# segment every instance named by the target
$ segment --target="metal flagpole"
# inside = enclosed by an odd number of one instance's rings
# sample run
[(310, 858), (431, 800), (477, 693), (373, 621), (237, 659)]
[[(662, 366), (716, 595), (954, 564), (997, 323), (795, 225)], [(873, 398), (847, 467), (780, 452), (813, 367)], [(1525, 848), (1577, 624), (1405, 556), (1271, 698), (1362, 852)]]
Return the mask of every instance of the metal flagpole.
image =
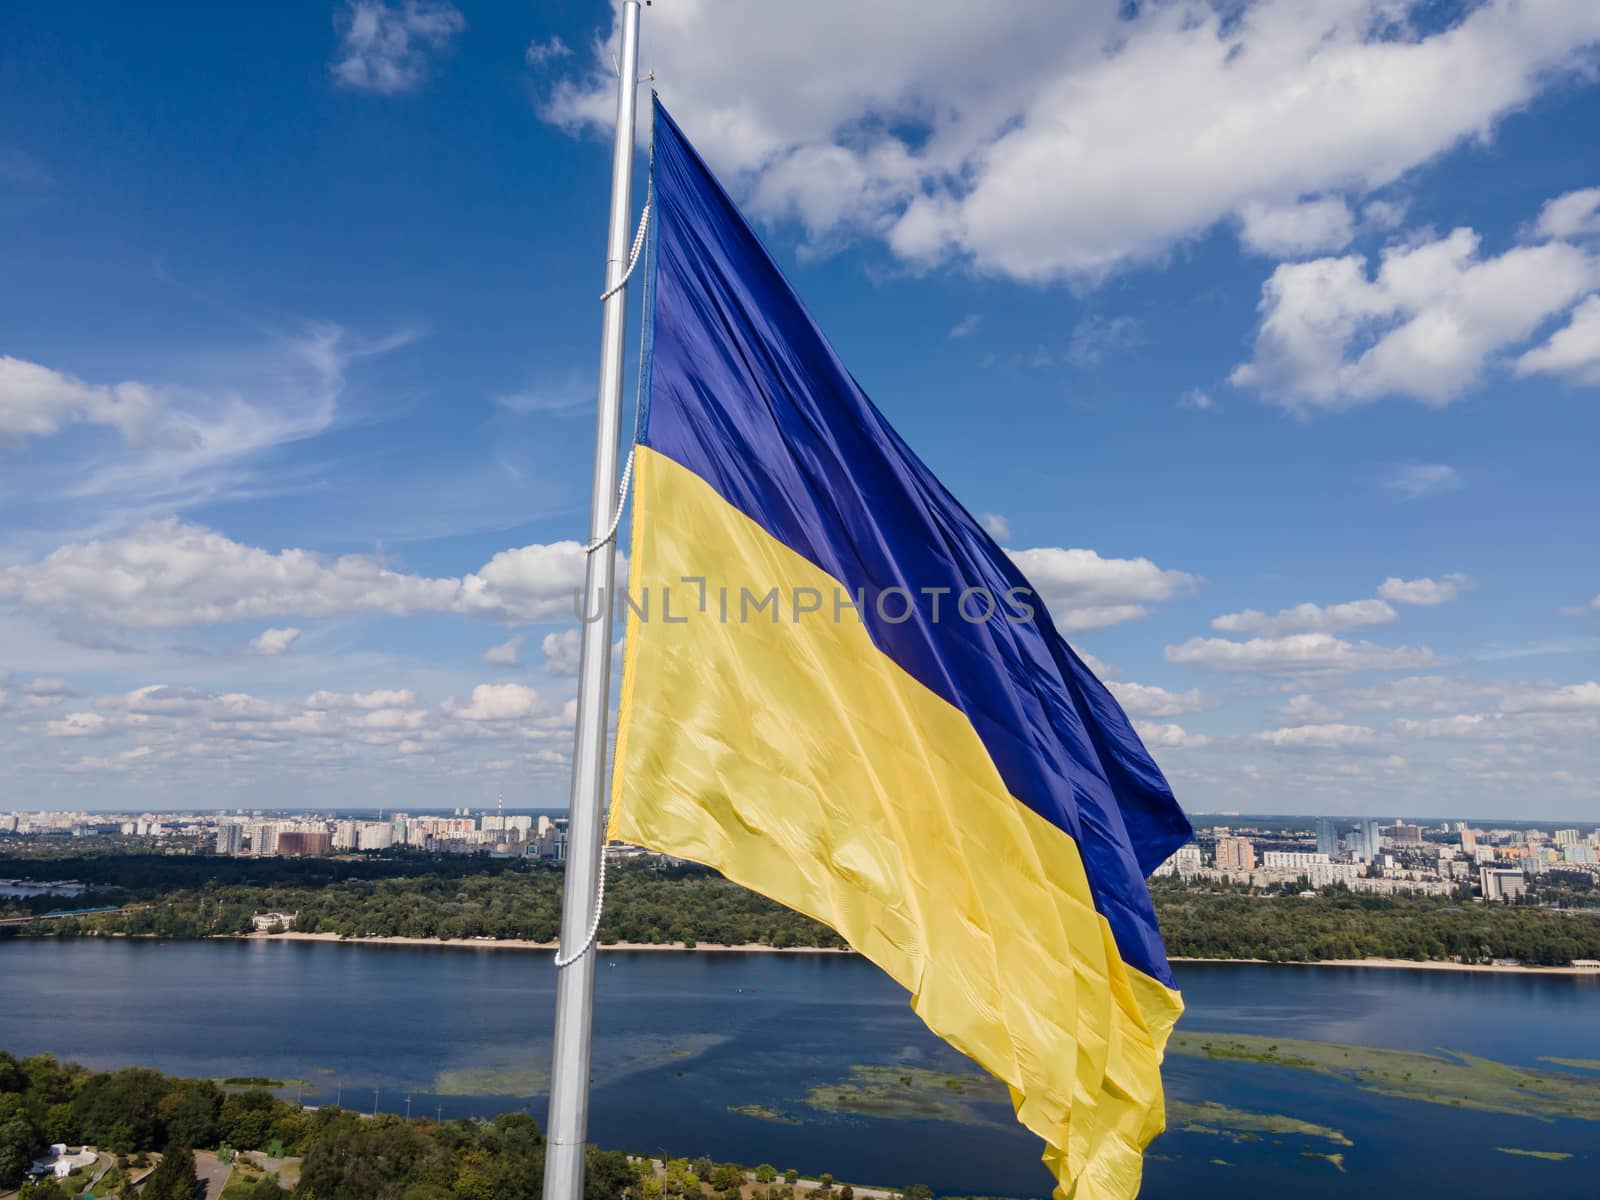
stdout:
[[(606, 763), (615, 552), (610, 539), (616, 497), (627, 288), (621, 285), (628, 268), (637, 86), (639, 0), (625, 0), (621, 7), (621, 45), (603, 317), (589, 545), (583, 597), (581, 651), (560, 943), (564, 954), (584, 944), (593, 918), (602, 856), (601, 809)], [(590, 949), (559, 971), (543, 1191), (544, 1200), (582, 1200), (587, 1126), (595, 954)]]

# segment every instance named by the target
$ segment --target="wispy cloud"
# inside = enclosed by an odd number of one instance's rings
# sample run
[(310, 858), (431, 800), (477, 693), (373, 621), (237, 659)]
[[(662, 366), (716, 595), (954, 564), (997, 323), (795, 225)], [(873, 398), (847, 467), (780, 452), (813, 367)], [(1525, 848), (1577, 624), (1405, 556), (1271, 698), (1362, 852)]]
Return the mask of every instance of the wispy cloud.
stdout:
[(0, 477), (0, 498), (18, 512), (29, 508), (49, 522), (64, 526), (54, 536), (86, 536), (113, 532), (204, 503), (313, 486), (315, 480), (278, 472), (270, 480), (258, 475), (256, 463), (274, 449), (323, 434), (337, 423), (348, 370), (358, 361), (382, 355), (408, 343), (412, 335), (404, 332), (374, 340), (355, 339), (339, 326), (322, 325), (294, 335), (276, 335), (239, 353), (216, 355), (231, 383), (88, 382), (61, 368), (14, 358), (0, 359), (0, 453), (8, 442), (12, 452)]
[(552, 35), (547, 41), (532, 40), (524, 53), (525, 62), (532, 68), (571, 56), (572, 51), (558, 35)]
[(1066, 353), (1067, 360), (1077, 367), (1091, 367), (1100, 365), (1106, 358), (1137, 346), (1145, 340), (1142, 324), (1137, 318), (1125, 315), (1107, 317), (1097, 314), (1084, 319), (1077, 324), (1071, 335)]
[(1446, 464), (1399, 464), (1389, 470), (1381, 484), (1384, 490), (1402, 501), (1412, 501), (1457, 490), (1465, 483), (1462, 474), (1455, 468)]
[(463, 15), (449, 0), (406, 0), (394, 6), (377, 0), (351, 0), (347, 8), (337, 13), (334, 21), (341, 34), (338, 56), (329, 69), (339, 86), (390, 96), (419, 86), (425, 77), (429, 55), (442, 49), (467, 26)]

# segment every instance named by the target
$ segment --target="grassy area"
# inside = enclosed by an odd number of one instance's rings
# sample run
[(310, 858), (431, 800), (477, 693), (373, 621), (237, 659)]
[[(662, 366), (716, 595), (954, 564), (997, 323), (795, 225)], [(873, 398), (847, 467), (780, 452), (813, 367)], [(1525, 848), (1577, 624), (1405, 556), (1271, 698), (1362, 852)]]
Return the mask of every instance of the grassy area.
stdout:
[(756, 1103), (736, 1106), (729, 1106), (728, 1111), (740, 1115), (776, 1124), (791, 1125), (802, 1125), (802, 1120), (781, 1110)]
[(1567, 1058), (1548, 1056), (1544, 1056), (1539, 1060), (1559, 1065), (1590, 1071), (1600, 1071), (1600, 1059)]
[(1278, 1138), (1305, 1137), (1320, 1139), (1341, 1146), (1349, 1147), (1354, 1144), (1342, 1131), (1281, 1114), (1267, 1114), (1238, 1109), (1210, 1101), (1196, 1104), (1175, 1100), (1167, 1100), (1168, 1128), (1185, 1132), (1224, 1136), (1236, 1141), (1253, 1140), (1262, 1136)]
[(1009, 1096), (1005, 1089), (991, 1077), (976, 1073), (951, 1074), (920, 1068), (877, 1064), (852, 1066), (850, 1080), (812, 1087), (804, 1098), (804, 1104), (821, 1111), (852, 1114), (884, 1119), (940, 1120), (969, 1124), (993, 1124), (998, 1116), (994, 1106), (1003, 1105), (1007, 1122), (1010, 1118)]
[(1525, 1068), (1460, 1053), (1431, 1053), (1296, 1039), (1184, 1031), (1175, 1034), (1168, 1045), (1168, 1053), (1218, 1060), (1265, 1064), (1312, 1072), (1355, 1085), (1365, 1090), (1409, 1100), (1547, 1120), (1565, 1118), (1600, 1121), (1600, 1092), (1593, 1080), (1574, 1074)]

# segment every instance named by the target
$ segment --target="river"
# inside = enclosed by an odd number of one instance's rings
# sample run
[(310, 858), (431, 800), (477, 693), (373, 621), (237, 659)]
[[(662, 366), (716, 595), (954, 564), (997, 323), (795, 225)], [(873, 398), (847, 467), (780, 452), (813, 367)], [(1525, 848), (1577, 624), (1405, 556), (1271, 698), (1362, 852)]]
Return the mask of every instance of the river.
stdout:
[[(306, 1080), (306, 1104), (332, 1103), (396, 1111), (452, 1117), (526, 1108), (542, 1121), (555, 974), (545, 953), (256, 941), (15, 940), (0, 944), (0, 1047), (19, 1055), (48, 1051), (101, 1069), (140, 1064), (177, 1074)], [(601, 952), (591, 1137), (606, 1146), (798, 1168), (867, 1184), (927, 1183), (943, 1193), (1020, 1196), (1049, 1194), (1037, 1142), (995, 1105), (953, 1094), (954, 1112), (933, 1087), (925, 1109), (869, 1117), (829, 1103), (841, 1086), (898, 1077), (925, 1081), (972, 1068), (919, 1025), (901, 990), (870, 965), (850, 956)], [(1600, 1196), (1600, 1122), (1476, 1111), (1449, 1103), (1398, 1098), (1285, 1065), (1170, 1055), (1165, 1072), (1170, 1099), (1191, 1106), (1208, 1101), (1337, 1130), (1342, 1140), (1190, 1118), (1153, 1145), (1144, 1195), (1192, 1200), (1511, 1195), (1563, 1200)], [(1549, 1072), (1548, 1057), (1600, 1060), (1600, 978), (1227, 964), (1180, 964), (1178, 976), (1188, 1007), (1180, 1031), (1303, 1039), (1431, 1052), (1446, 1049)], [(1504, 1150), (1570, 1154), (1559, 1161)], [(1571, 1071), (1600, 1088), (1600, 1072)], [(855, 1067), (894, 1068), (864, 1077)]]

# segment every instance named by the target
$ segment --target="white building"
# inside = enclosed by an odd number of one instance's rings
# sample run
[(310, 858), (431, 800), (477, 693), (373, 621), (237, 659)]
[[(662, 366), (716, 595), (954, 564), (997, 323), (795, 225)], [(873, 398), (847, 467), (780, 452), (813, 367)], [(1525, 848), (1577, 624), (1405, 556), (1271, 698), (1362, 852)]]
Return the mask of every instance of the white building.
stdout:
[(1165, 876), (1173, 875), (1188, 876), (1198, 873), (1202, 866), (1201, 852), (1198, 846), (1191, 843), (1181, 847), (1153, 871), (1152, 875)]
[(1262, 857), (1262, 867), (1266, 869), (1282, 869), (1306, 871), (1315, 866), (1322, 866), (1330, 864), (1330, 854), (1321, 852), (1285, 851), (1265, 851)]

